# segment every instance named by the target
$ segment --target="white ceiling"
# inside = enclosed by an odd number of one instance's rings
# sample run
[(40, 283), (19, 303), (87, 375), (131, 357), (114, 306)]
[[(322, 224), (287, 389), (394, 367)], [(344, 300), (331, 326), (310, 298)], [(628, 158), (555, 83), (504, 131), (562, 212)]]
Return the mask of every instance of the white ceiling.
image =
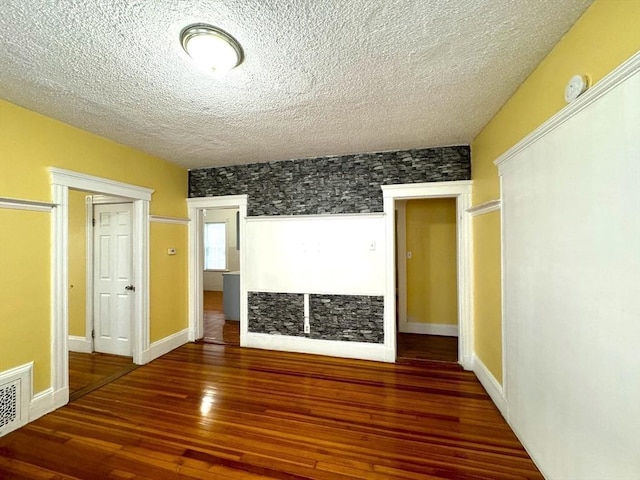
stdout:
[[(0, 5), (0, 98), (190, 168), (343, 154), (463, 144), (468, 144), (592, 2), (588, 0), (155, 0), (1, 0)], [(233, 34), (245, 48), (245, 62), (221, 79), (196, 68), (179, 44), (180, 29), (196, 22), (211, 23)]]

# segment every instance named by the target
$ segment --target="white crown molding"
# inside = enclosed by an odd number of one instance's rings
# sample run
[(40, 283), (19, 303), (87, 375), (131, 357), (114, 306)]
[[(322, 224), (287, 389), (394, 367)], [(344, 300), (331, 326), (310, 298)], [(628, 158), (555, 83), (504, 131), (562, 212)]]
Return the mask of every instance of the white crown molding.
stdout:
[(191, 220), (187, 218), (169, 217), (167, 216), (149, 215), (149, 221), (155, 223), (171, 224), (175, 224), (188, 225)]
[(466, 211), (472, 216), (476, 216), (485, 214), (501, 210), (501, 200), (491, 200), (470, 208)]
[(53, 203), (44, 202), (20, 199), (11, 198), (5, 197), (0, 197), (0, 208), (31, 211), (44, 212), (50, 213), (57, 205)]
[(614, 70), (603, 78), (574, 101), (566, 106), (523, 139), (508, 150), (493, 162), (500, 169), (512, 158), (521, 152), (578, 113), (596, 101), (604, 95), (637, 72), (640, 67), (640, 51), (636, 53)]

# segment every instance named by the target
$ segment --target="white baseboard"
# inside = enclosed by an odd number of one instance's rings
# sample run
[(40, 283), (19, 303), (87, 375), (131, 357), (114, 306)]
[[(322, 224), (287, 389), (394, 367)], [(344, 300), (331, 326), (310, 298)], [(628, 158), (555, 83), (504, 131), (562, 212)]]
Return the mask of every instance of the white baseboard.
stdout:
[(69, 335), (68, 338), (68, 350), (73, 352), (86, 353), (93, 353), (93, 347), (92, 342), (84, 337), (77, 336), (73, 336)]
[(473, 371), (482, 385), (489, 395), (494, 403), (505, 419), (507, 419), (508, 405), (503, 393), (503, 388), (480, 359), (476, 355), (473, 360)]
[(55, 391), (51, 387), (33, 396), (29, 405), (29, 422), (33, 421), (50, 412), (67, 404), (69, 397), (69, 392), (68, 387)]
[(439, 324), (415, 322), (407, 322), (399, 325), (399, 331), (403, 333), (408, 333), (425, 334), (443, 336), (451, 336), (458, 337), (458, 325), (452, 324)]
[(143, 363), (147, 363), (154, 360), (189, 342), (189, 329), (187, 328), (177, 332), (162, 339), (152, 343), (147, 351), (143, 352)]
[(313, 339), (302, 337), (275, 335), (248, 332), (243, 338), (243, 347), (302, 353), (314, 354), (338, 357), (389, 362), (395, 361), (387, 351), (384, 344), (378, 344), (359, 342), (353, 342)]

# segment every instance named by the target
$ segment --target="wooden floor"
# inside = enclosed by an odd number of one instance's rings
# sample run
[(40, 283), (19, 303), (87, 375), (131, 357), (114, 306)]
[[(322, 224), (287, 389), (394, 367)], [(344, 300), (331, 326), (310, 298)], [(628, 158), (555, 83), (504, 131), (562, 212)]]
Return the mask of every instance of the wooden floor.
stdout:
[(94, 352), (95, 353), (87, 353), (69, 352), (69, 382), (70, 400), (72, 401), (101, 386), (114, 380), (138, 367), (132, 363), (132, 357), (127, 357)]
[(240, 345), (240, 330), (239, 321), (225, 320), (223, 309), (223, 292), (211, 291), (204, 291), (203, 314), (203, 329), (204, 337), (202, 341), (206, 343), (210, 343), (230, 345)]
[(403, 333), (397, 333), (397, 361), (414, 360), (422, 361), (423, 360), (449, 362), (458, 363), (458, 337), (453, 337), (419, 334)]
[(361, 361), (206, 344), (187, 344), (0, 439), (0, 478), (165, 479), (195, 478), (206, 479), (451, 479), (505, 479), (542, 478), (523, 449), (473, 374), (452, 365), (437, 363), (422, 367)]

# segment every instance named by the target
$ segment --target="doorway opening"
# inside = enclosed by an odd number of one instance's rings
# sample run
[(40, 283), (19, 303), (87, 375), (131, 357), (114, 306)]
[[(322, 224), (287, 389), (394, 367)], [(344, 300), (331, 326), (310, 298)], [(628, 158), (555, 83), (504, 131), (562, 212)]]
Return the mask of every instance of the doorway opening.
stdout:
[[(77, 340), (78, 344), (70, 346), (91, 354), (93, 350), (92, 328), (86, 328), (83, 336), (78, 334), (76, 338), (69, 338), (70, 302), (78, 293), (73, 291), (77, 283), (70, 282), (71, 269), (76, 266), (75, 256), (77, 252), (70, 229), (70, 221), (74, 220), (70, 215), (71, 201), (76, 197), (84, 198), (87, 194), (119, 197), (126, 199), (130, 206), (131, 242), (131, 283), (125, 284), (133, 287), (128, 293), (128, 307), (131, 312), (129, 330), (130, 354), (134, 363), (138, 365), (146, 363), (149, 353), (148, 297), (149, 289), (148, 275), (149, 255), (149, 204), (153, 190), (81, 173), (50, 167), (53, 202), (56, 206), (52, 223), (53, 252), (52, 257), (52, 358), (51, 373), (52, 383), (50, 408), (54, 409), (66, 404), (70, 399), (69, 376), (69, 344)], [(85, 250), (80, 269), (84, 272), (86, 284), (93, 285), (93, 278), (86, 282), (87, 271), (86, 264), (93, 264), (93, 256), (88, 256)], [(85, 216), (80, 236), (88, 236), (86, 208), (83, 201), (82, 206)], [(93, 313), (86, 314), (89, 307), (85, 306), (85, 323)], [(93, 245), (92, 239), (85, 245)]]
[(202, 209), (203, 271), (203, 342), (228, 345), (240, 345), (240, 282), (239, 208), (235, 207)]
[[(406, 232), (406, 225), (401, 225), (407, 218), (396, 214), (398, 208), (406, 208), (406, 201), (434, 199), (452, 199), (455, 204), (455, 274), (456, 278), (455, 309), (457, 320), (457, 356), (456, 361), (466, 369), (473, 368), (473, 333), (471, 311), (471, 227), (470, 216), (467, 211), (471, 204), (471, 181), (456, 181), (382, 186), (383, 193), (387, 250), (386, 255), (387, 277), (386, 283), (384, 328), (386, 357), (390, 361), (399, 361), (398, 346), (405, 347), (398, 342), (403, 333), (414, 333), (416, 329), (429, 333), (428, 327), (411, 325), (424, 322), (408, 321), (407, 298), (401, 291), (407, 292), (406, 273), (407, 252), (406, 247), (406, 238), (398, 238), (398, 232)], [(405, 247), (403, 258), (397, 255), (397, 246), (401, 242)], [(414, 332), (402, 332), (413, 328)]]
[(247, 332), (247, 296), (243, 279), (246, 266), (244, 261), (245, 223), (247, 212), (247, 195), (242, 195), (193, 198), (187, 199), (189, 214), (189, 340), (232, 345), (243, 345)]
[(133, 200), (125, 197), (98, 195), (79, 190), (69, 190), (68, 201), (69, 252), (68, 257), (69, 292), (68, 331), (69, 392), (71, 401), (131, 371), (134, 367), (132, 356), (133, 310), (135, 290), (132, 252), (133, 240)]
[(397, 361), (415, 362), (424, 360), (458, 363), (457, 248), (456, 198), (428, 198), (422, 199), (396, 199), (396, 261), (397, 283)]

